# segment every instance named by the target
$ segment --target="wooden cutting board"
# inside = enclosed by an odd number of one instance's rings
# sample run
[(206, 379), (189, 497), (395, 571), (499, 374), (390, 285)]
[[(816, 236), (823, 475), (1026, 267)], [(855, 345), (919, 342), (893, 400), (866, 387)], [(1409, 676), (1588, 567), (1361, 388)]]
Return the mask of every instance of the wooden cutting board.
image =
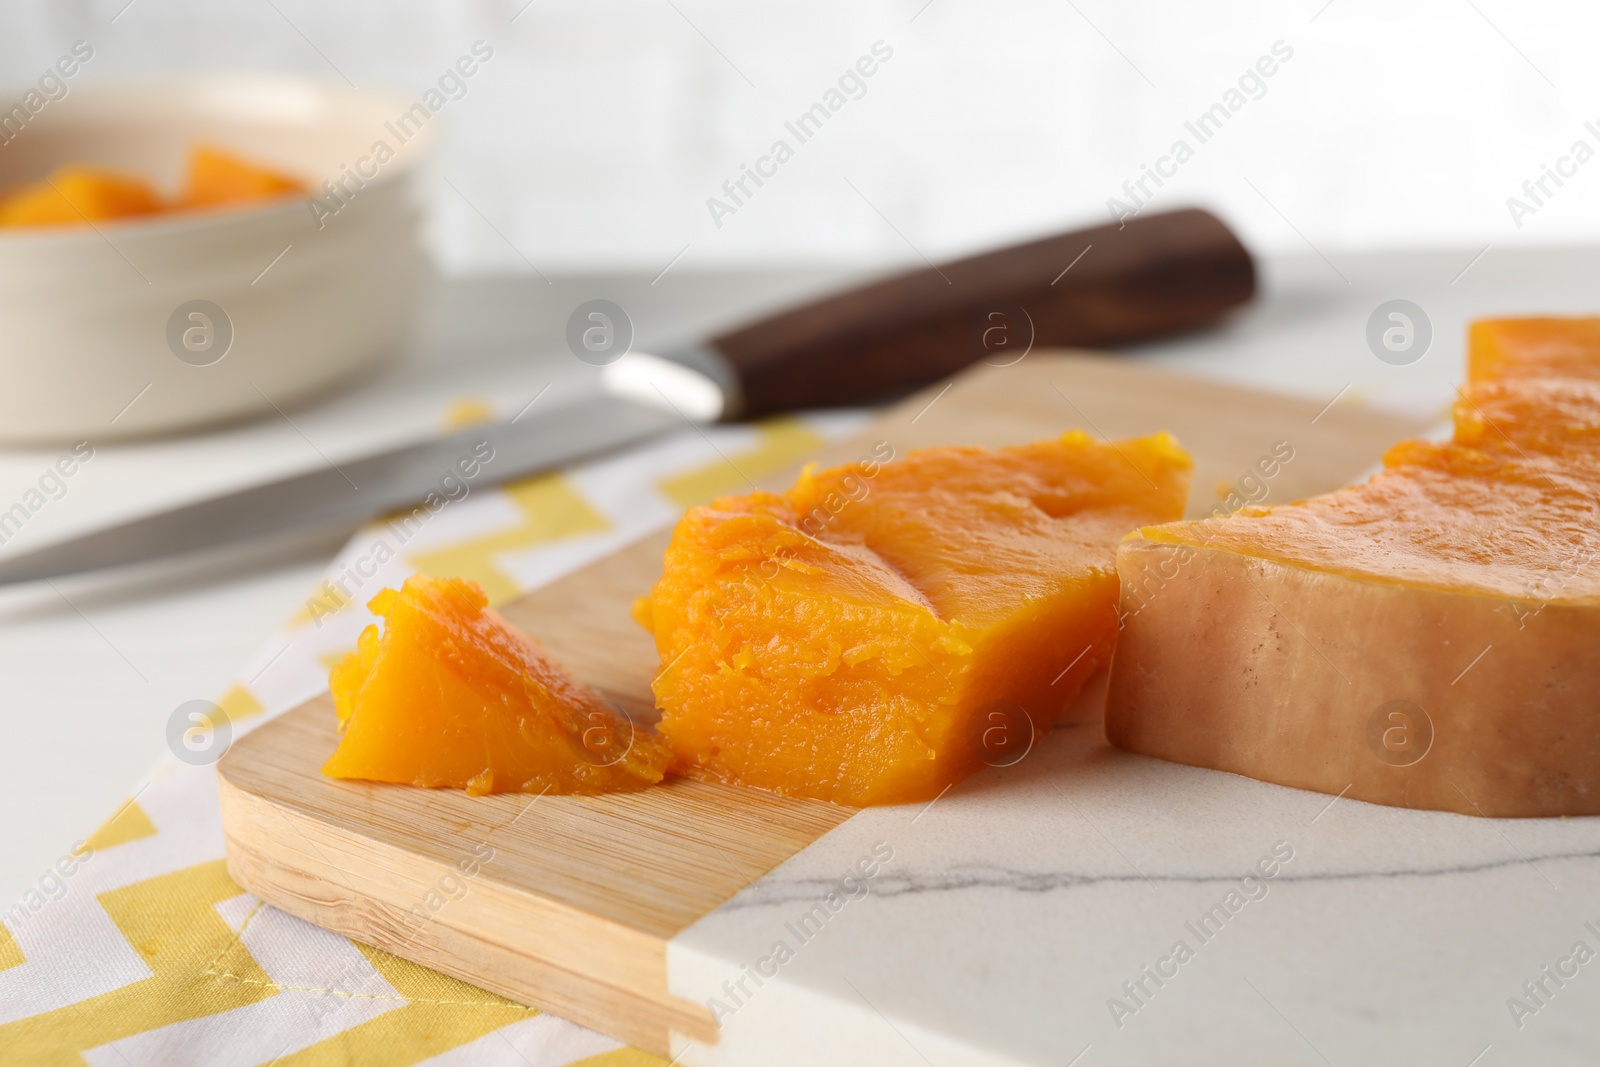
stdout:
[[(290, 914), (665, 1055), (671, 1030), (710, 1044), (717, 1032), (707, 1009), (669, 995), (665, 946), (676, 934), (851, 815), (851, 808), (678, 779), (641, 793), (595, 797), (466, 796), (463, 792), (335, 781), (318, 772), (336, 742), (334, 710), (327, 695), (293, 709), (239, 739), (218, 766), (229, 872), (242, 887)], [(864, 434), (817, 457), (824, 462), (848, 462), (886, 440), (898, 453), (937, 444), (1003, 445), (1028, 441), (1080, 427), (1110, 439), (1170, 429), (1197, 461), (1189, 514), (1204, 514), (1228, 491), (1280, 503), (1343, 485), (1375, 462), (1392, 441), (1424, 431), (1430, 419), (1290, 398), (1171, 375), (1133, 362), (1079, 353), (1033, 353), (1014, 366), (977, 368), (886, 411)], [(665, 530), (502, 608), (582, 679), (648, 722), (655, 717), (649, 684), (658, 664), (651, 640), (630, 619), (629, 606), (659, 575)], [(1294, 455), (1268, 480), (1256, 468), (1283, 441)]]

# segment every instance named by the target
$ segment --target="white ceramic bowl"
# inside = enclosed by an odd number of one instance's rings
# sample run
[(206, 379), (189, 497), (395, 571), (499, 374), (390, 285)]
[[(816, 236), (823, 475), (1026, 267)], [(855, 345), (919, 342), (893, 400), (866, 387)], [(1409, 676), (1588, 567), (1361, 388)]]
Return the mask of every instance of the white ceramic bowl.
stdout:
[[(176, 188), (190, 145), (209, 141), (310, 181), (323, 208), (298, 195), (261, 206), (154, 217), (68, 228), (0, 229), (0, 442), (95, 441), (175, 430), (282, 408), (356, 374), (400, 349), (413, 321), (428, 267), (418, 236), (421, 211), (418, 168), (435, 138), (430, 119), (401, 143), (394, 122), (416, 102), (397, 95), (287, 78), (223, 76), (129, 86), (73, 86), (64, 99), (50, 102), (0, 152), (0, 188), (39, 177), (66, 161), (107, 166), (150, 177), (169, 194)], [(344, 179), (343, 205), (324, 194), (323, 181)], [(379, 141), (396, 153), (380, 166), (373, 153)]]

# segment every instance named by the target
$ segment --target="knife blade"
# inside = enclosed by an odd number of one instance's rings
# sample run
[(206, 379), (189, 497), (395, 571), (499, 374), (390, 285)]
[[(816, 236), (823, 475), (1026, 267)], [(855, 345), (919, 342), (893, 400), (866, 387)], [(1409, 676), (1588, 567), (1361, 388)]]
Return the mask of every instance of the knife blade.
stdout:
[(104, 528), (0, 560), (0, 586), (166, 558), (229, 543), (273, 538), (291, 531), (352, 530), (379, 515), (425, 501), (431, 494), (451, 500), (462, 483), (485, 485), (508, 481), (682, 428), (705, 417), (708, 382), (682, 396), (672, 395), (682, 381), (665, 381), (649, 363), (655, 358), (636, 353), (606, 369), (608, 379), (631, 378), (626, 384), (510, 420), (486, 424), (266, 482)]
[(1207, 326), (1255, 293), (1253, 259), (1223, 222), (1207, 212), (1187, 208), (1059, 235), (899, 275), (817, 300), (657, 357), (630, 352), (603, 368), (601, 393), (499, 423), (484, 425), (251, 486), (0, 559), (0, 586), (119, 566), (300, 530), (356, 527), (377, 516), (423, 499), (447, 477), (463, 477), (460, 464), (476, 462), (483, 485), (506, 481), (644, 440), (680, 427), (810, 407), (862, 405), (927, 384), (990, 356), (1013, 362), (1034, 346), (1109, 346)]

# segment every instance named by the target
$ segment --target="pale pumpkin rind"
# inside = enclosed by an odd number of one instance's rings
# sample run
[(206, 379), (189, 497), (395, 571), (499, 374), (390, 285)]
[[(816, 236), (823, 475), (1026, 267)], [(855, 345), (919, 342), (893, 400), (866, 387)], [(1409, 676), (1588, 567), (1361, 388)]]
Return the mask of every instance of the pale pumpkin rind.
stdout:
[(1455, 406), (1455, 437), (1449, 442), (1403, 441), (1388, 452), (1383, 471), (1364, 483), (1287, 506), (1246, 508), (1230, 516), (1140, 529), (1119, 546), (1123, 623), (1108, 689), (1106, 728), (1109, 741), (1129, 751), (1376, 803), (1489, 816), (1600, 815), (1600, 586), (1600, 319), (1480, 321), (1471, 329), (1470, 382)]

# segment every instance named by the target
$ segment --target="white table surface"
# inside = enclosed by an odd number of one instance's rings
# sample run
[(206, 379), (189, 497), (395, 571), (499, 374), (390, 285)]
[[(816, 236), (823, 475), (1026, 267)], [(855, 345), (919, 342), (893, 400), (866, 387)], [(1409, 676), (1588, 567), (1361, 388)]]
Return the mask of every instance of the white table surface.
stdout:
[[(0, 742), (6, 755), (0, 799), (0, 899), (11, 902), (72, 843), (97, 826), (165, 753), (165, 722), (180, 702), (217, 696), (311, 590), (337, 545), (326, 541), (268, 552), (131, 569), (112, 578), (80, 578), (0, 592)], [(561, 334), (568, 312), (585, 298), (608, 297), (628, 308), (638, 331), (637, 349), (664, 345), (847, 280), (860, 268), (813, 268), (713, 274), (672, 273), (655, 283), (639, 275), (461, 280), (439, 284), (418, 346), (395, 369), (345, 394), (290, 413), (298, 429), (276, 418), (225, 431), (137, 444), (97, 445), (95, 459), (3, 551), (23, 550), (65, 533), (318, 461), (306, 439), (335, 459), (435, 425), (447, 397), (482, 397), (511, 412), (553, 377), (587, 373), (565, 350)], [(1507, 313), (1593, 311), (1600, 303), (1593, 278), (1600, 251), (1501, 252), (1462, 249), (1363, 256), (1308, 253), (1263, 262), (1263, 296), (1250, 308), (1208, 334), (1141, 347), (1137, 356), (1181, 371), (1333, 400), (1442, 408), (1462, 372), (1462, 330), (1469, 317)], [(1413, 366), (1395, 367), (1377, 360), (1363, 340), (1367, 316), (1392, 297), (1416, 301), (1433, 321), (1433, 348)], [(0, 500), (15, 500), (62, 449), (0, 451)]]

